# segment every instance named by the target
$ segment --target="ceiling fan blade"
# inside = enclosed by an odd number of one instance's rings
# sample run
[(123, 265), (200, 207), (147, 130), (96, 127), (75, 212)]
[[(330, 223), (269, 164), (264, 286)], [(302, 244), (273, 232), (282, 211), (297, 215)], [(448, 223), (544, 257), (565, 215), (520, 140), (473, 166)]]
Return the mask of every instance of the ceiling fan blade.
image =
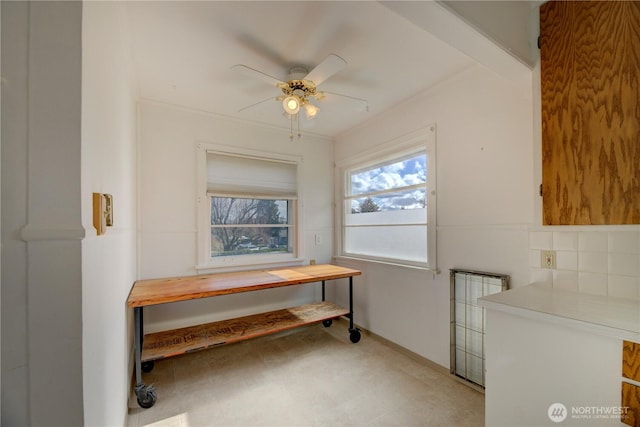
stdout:
[(278, 87), (283, 82), (276, 78), (267, 74), (244, 65), (239, 64), (231, 67), (231, 69), (249, 77), (257, 78), (263, 81), (272, 86)]
[(317, 86), (332, 76), (346, 67), (347, 65), (346, 61), (337, 55), (333, 54), (330, 54), (319, 64), (305, 76), (305, 80), (310, 80)]
[(270, 97), (255, 103), (242, 108), (237, 111), (240, 112), (241, 112), (256, 106), (265, 102), (273, 100), (278, 100), (274, 97)]
[(354, 108), (359, 111), (364, 111), (369, 112), (369, 106), (367, 100), (351, 96), (325, 91), (322, 92), (328, 97), (339, 97), (353, 104)]

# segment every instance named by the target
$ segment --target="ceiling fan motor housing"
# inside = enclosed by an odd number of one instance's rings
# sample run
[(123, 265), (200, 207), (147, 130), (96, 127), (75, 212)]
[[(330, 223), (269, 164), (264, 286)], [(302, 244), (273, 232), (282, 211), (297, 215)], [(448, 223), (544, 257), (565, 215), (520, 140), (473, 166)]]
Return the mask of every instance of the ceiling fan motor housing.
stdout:
[(291, 68), (289, 72), (289, 80), (301, 80), (305, 78), (308, 74), (308, 70), (305, 68), (301, 66), (298, 66)]
[(287, 82), (282, 84), (280, 87), (283, 93), (288, 96), (295, 95), (301, 98), (311, 97), (315, 97), (317, 93), (315, 84), (308, 80), (290, 80)]

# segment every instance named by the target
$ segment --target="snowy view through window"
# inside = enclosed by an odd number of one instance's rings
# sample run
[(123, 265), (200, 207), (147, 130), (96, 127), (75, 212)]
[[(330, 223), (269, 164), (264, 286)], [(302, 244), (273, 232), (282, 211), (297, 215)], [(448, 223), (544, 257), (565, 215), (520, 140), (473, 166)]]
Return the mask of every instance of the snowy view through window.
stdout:
[(345, 234), (344, 253), (387, 259), (399, 259), (421, 263), (427, 262), (427, 237), (426, 226), (427, 222), (426, 195), (427, 172), (426, 167), (426, 153), (422, 151), (371, 167), (351, 170), (348, 176), (348, 186), (345, 203)]

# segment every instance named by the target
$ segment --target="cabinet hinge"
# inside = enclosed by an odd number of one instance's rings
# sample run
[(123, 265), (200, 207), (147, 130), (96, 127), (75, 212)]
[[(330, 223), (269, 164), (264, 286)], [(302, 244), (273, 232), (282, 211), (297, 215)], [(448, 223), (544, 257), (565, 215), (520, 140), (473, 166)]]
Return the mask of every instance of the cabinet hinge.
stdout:
[(539, 50), (541, 47), (541, 38), (542, 37), (538, 36), (537, 41), (537, 46)]
[(539, 194), (541, 198), (543, 195), (543, 188), (542, 184), (540, 184), (539, 189)]

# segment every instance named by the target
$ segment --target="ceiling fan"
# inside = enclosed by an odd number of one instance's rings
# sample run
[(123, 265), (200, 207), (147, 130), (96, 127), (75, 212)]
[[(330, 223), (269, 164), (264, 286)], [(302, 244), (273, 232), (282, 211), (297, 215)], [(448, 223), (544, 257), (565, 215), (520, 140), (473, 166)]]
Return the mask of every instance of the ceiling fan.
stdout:
[(284, 111), (291, 118), (291, 132), (290, 139), (293, 139), (293, 124), (294, 118), (298, 124), (298, 139), (300, 137), (298, 114), (302, 108), (308, 120), (316, 116), (320, 109), (310, 100), (322, 101), (327, 95), (341, 97), (358, 104), (364, 110), (368, 111), (368, 102), (363, 99), (335, 93), (317, 90), (318, 86), (332, 76), (346, 67), (347, 62), (336, 54), (329, 54), (325, 59), (309, 72), (302, 66), (293, 67), (289, 72), (289, 79), (285, 82), (265, 73), (242, 64), (234, 65), (232, 69), (252, 78), (257, 78), (281, 90), (282, 94), (275, 98), (271, 97), (238, 110), (243, 111), (262, 103), (274, 99), (281, 103)]

